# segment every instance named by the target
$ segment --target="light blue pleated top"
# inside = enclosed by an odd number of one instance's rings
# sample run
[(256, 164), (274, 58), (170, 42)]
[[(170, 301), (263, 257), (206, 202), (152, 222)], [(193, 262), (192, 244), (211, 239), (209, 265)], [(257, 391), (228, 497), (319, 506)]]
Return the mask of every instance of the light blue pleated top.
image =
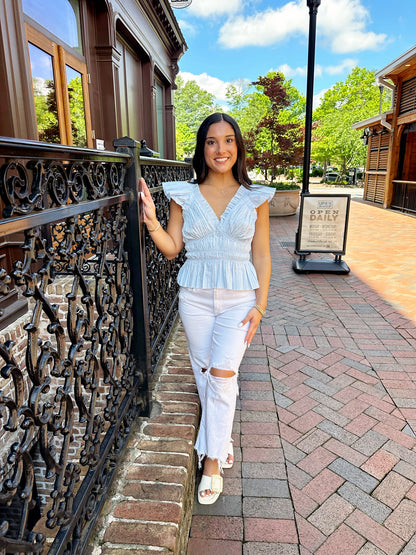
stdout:
[(256, 208), (266, 201), (270, 201), (274, 194), (274, 189), (270, 187), (255, 185), (250, 190), (241, 185), (219, 219), (200, 191), (198, 184), (180, 181), (163, 183), (164, 191), (169, 200), (173, 200), (182, 207), (183, 217), (183, 236), (186, 252), (186, 260), (178, 275), (178, 282), (180, 286), (196, 288), (217, 288), (239, 290), (257, 289), (259, 285), (255, 269), (251, 261), (251, 243), (254, 235), (257, 216)]

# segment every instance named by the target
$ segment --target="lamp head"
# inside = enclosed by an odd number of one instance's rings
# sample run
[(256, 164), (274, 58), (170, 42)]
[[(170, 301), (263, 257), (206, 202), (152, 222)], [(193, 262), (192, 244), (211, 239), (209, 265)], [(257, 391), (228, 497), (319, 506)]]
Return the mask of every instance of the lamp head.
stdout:
[(320, 6), (321, 0), (307, 0), (307, 6), (310, 8), (318, 8)]

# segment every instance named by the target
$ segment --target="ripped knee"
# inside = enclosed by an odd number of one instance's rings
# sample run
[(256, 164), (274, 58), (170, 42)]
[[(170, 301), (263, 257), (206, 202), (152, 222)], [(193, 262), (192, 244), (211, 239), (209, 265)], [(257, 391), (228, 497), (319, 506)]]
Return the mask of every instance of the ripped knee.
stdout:
[(212, 376), (219, 377), (231, 378), (232, 377), (235, 375), (235, 372), (231, 370), (225, 370), (213, 367), (211, 367), (210, 372)]

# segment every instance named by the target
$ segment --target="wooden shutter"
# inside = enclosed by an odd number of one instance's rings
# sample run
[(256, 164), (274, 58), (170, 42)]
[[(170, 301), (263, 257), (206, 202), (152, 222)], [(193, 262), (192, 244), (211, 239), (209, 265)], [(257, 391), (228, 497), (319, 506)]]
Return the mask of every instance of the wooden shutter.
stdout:
[(403, 82), (402, 87), (400, 100), (399, 115), (401, 115), (416, 110), (416, 76), (410, 79)]
[(384, 196), (386, 184), (386, 178), (388, 161), (390, 134), (385, 131), (372, 135), (370, 135), (369, 141), (369, 151), (367, 165), (366, 185), (365, 194), (365, 200), (381, 204), (384, 204)]

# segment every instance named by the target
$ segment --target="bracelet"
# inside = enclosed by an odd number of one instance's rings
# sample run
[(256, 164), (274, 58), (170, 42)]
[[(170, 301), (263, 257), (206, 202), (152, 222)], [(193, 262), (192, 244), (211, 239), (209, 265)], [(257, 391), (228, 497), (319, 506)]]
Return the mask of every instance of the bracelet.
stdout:
[(148, 232), (151, 233), (157, 231), (161, 226), (160, 221), (157, 226), (153, 229), (148, 229)]
[(260, 305), (256, 304), (255, 303), (254, 309), (255, 307), (262, 316), (266, 315), (265, 314), (265, 311)]

